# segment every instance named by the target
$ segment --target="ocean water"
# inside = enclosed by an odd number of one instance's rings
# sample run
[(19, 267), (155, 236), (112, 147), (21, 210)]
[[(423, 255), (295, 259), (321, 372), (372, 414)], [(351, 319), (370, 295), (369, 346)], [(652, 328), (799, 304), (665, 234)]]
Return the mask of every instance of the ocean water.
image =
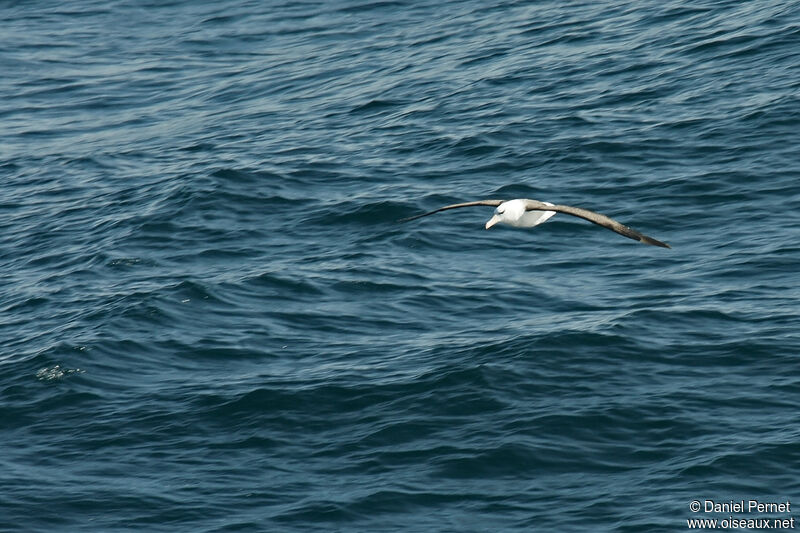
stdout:
[[(794, 519), (792, 510), (694, 512), (690, 502), (800, 502), (800, 2), (368, 1), (52, 1), (0, 2), (0, 530), (9, 532), (650, 531), (685, 531), (695, 519)], [(561, 214), (534, 229), (483, 228), (492, 208), (460, 209), (401, 224), (400, 219), (452, 203), (488, 198), (531, 198), (598, 210), (672, 246), (669, 250), (636, 243), (582, 220)]]

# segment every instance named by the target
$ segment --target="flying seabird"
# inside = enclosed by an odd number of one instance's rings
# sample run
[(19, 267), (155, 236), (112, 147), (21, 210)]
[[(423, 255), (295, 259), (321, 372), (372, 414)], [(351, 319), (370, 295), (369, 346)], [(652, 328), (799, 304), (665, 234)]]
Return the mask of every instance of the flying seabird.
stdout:
[(551, 203), (527, 199), (516, 199), (508, 201), (498, 200), (484, 200), (454, 204), (442, 207), (433, 211), (402, 219), (401, 223), (431, 215), (442, 211), (464, 207), (479, 206), (487, 206), (496, 207), (494, 214), (485, 224), (486, 230), (499, 223), (516, 227), (532, 227), (544, 222), (557, 213), (562, 213), (585, 219), (631, 239), (647, 244), (667, 248), (671, 248), (668, 244), (649, 237), (606, 216), (586, 209), (563, 205), (555, 205)]

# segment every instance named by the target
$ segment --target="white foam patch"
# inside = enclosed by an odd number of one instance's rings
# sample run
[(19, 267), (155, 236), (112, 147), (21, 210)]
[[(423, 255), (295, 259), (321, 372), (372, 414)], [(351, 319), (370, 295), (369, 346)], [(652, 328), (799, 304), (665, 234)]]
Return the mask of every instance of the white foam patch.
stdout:
[(79, 368), (73, 369), (68, 369), (64, 368), (59, 365), (56, 365), (52, 367), (45, 367), (36, 372), (36, 378), (42, 381), (54, 381), (62, 378), (68, 375), (78, 373), (84, 373), (85, 371)]

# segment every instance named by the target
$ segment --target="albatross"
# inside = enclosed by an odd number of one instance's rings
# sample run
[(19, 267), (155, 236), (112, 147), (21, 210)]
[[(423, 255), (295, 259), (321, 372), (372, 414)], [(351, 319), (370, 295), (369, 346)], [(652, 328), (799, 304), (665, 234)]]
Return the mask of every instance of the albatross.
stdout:
[(628, 238), (647, 244), (667, 248), (671, 248), (668, 244), (649, 237), (602, 214), (581, 208), (527, 199), (515, 199), (507, 201), (499, 200), (482, 200), (448, 205), (426, 213), (402, 219), (401, 222), (414, 220), (447, 210), (475, 206), (490, 206), (496, 208), (493, 215), (485, 224), (485, 228), (489, 229), (496, 224), (502, 224), (524, 228), (533, 227), (546, 221), (557, 213), (562, 213), (581, 218), (608, 229)]

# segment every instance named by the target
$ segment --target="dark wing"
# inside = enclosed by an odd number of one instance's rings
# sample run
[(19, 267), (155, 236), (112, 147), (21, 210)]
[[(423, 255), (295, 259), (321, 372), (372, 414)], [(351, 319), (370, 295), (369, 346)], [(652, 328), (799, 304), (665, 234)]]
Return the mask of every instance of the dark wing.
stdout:
[(526, 200), (526, 210), (549, 211), (553, 211), (579, 217), (611, 230), (619, 234), (634, 240), (647, 244), (667, 248), (671, 248), (668, 244), (649, 237), (606, 216), (595, 212), (580, 208), (563, 205), (550, 205), (534, 200)]
[(477, 206), (486, 206), (497, 207), (505, 201), (503, 200), (480, 200), (482, 201), (477, 201), (455, 204), (449, 205), (429, 212), (399, 220), (398, 222), (404, 222), (409, 221), (431, 215), (442, 211), (464, 207)]

